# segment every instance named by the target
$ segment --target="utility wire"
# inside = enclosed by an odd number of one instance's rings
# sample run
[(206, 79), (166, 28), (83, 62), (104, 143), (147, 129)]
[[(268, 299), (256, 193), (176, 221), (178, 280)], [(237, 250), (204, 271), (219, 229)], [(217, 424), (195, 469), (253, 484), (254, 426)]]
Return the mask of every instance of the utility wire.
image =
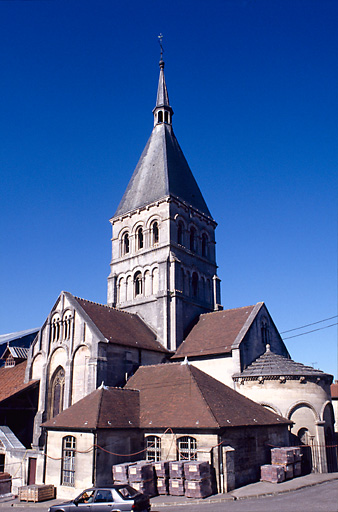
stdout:
[[(292, 338), (297, 337), (311, 333), (317, 331), (321, 330), (326, 329), (333, 326), (338, 325), (338, 322), (334, 323), (327, 326), (315, 329), (302, 333), (291, 336), (282, 339), (284, 340)], [(283, 331), (286, 332), (290, 332), (288, 331)]]
[[(286, 333), (297, 330), (308, 327), (312, 325), (313, 325), (327, 321), (332, 319), (337, 318), (338, 315), (337, 315), (330, 317), (326, 319), (324, 319), (319, 321), (304, 325), (304, 326), (299, 327), (295, 328), (280, 332), (280, 334)], [(331, 325), (336, 325), (334, 324), (333, 324)], [(312, 332), (311, 330), (310, 332)]]

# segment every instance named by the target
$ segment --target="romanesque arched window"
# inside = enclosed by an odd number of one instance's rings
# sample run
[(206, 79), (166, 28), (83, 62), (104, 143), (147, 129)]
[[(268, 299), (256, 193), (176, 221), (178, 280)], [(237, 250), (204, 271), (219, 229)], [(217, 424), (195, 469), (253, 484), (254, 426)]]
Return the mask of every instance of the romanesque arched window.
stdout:
[(158, 113), (158, 122), (161, 123), (163, 122), (163, 113), (164, 112), (160, 111)]
[(123, 239), (122, 250), (123, 254), (128, 254), (130, 250), (130, 246), (129, 235), (130, 234), (126, 233), (123, 235)]
[(69, 340), (71, 335), (71, 328), (72, 316), (70, 312), (69, 311), (65, 313), (63, 317), (63, 339), (65, 340)]
[(177, 242), (178, 244), (183, 246), (184, 244), (184, 226), (182, 221), (180, 221), (178, 222), (177, 235)]
[(190, 230), (190, 246), (189, 246), (191, 251), (196, 252), (196, 229), (193, 227), (191, 227)]
[(143, 230), (142, 227), (139, 227), (136, 232), (137, 248), (138, 250), (143, 248), (144, 244)]
[(54, 417), (62, 411), (64, 406), (64, 398), (65, 376), (65, 372), (63, 368), (59, 366), (54, 373), (50, 383), (51, 387), (50, 400), (50, 417)]
[(261, 333), (263, 344), (265, 345), (269, 343), (270, 343), (270, 337), (269, 328), (267, 320), (264, 319), (261, 324)]
[(146, 454), (146, 460), (156, 462), (161, 460), (161, 438), (157, 436), (147, 436), (146, 439), (146, 445), (147, 449)]
[(208, 238), (206, 234), (204, 233), (202, 236), (202, 255), (203, 257), (207, 257), (208, 255)]
[(76, 438), (72, 436), (65, 436), (62, 441), (62, 454), (61, 477), (61, 485), (75, 487), (75, 465), (76, 443)]
[(168, 123), (169, 121), (169, 115), (168, 111), (165, 111), (165, 115), (164, 113), (165, 117), (165, 123)]
[(134, 287), (135, 297), (141, 295), (142, 295), (142, 275), (140, 271), (139, 271), (135, 273), (134, 278)]
[(61, 336), (61, 321), (59, 315), (57, 315), (53, 317), (51, 323), (51, 340), (52, 342), (59, 341)]
[(154, 245), (158, 244), (159, 240), (159, 229), (158, 222), (156, 221), (154, 221), (151, 226), (151, 239), (152, 245)]
[(189, 436), (185, 436), (177, 439), (177, 459), (180, 460), (197, 460), (197, 442), (195, 438)]
[(198, 275), (195, 271), (192, 275), (192, 293), (193, 297), (197, 297), (198, 295)]

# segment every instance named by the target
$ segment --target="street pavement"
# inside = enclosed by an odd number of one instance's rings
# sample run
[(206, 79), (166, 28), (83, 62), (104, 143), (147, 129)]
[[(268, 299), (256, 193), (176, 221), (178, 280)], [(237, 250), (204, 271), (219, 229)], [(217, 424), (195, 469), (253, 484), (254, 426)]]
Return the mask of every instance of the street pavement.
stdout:
[[(165, 496), (161, 495), (151, 499), (152, 508), (173, 507), (203, 503), (203, 504), (220, 503), (224, 502), (269, 496), (274, 496), (322, 484), (323, 483), (338, 480), (338, 473), (330, 473), (328, 474), (311, 474), (296, 478), (277, 484), (266, 482), (257, 482), (234, 490), (226, 494), (219, 494), (203, 499), (195, 499), (178, 496)], [(17, 497), (9, 495), (0, 497), (0, 510), (8, 507), (19, 508), (26, 510), (32, 509), (36, 510), (41, 509), (45, 510), (52, 505), (61, 503), (66, 500), (59, 499), (36, 503), (30, 502), (20, 502)]]

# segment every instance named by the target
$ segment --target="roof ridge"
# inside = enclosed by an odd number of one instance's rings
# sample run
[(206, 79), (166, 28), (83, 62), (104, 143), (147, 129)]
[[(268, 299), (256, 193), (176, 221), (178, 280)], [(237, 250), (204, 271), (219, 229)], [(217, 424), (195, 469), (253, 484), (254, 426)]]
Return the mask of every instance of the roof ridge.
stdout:
[(131, 316), (141, 318), (136, 314), (138, 313), (133, 313), (116, 308), (117, 307), (109, 306), (109, 305), (96, 302), (73, 295), (73, 297), (77, 300), (81, 300), (89, 303), (92, 304), (103, 307), (107, 309), (115, 311)]
[(264, 302), (258, 302), (255, 304), (240, 307), (225, 309), (217, 311), (212, 311), (200, 314), (200, 317), (213, 314), (220, 314), (232, 311), (237, 311), (242, 309), (253, 308), (259, 304), (264, 304)]

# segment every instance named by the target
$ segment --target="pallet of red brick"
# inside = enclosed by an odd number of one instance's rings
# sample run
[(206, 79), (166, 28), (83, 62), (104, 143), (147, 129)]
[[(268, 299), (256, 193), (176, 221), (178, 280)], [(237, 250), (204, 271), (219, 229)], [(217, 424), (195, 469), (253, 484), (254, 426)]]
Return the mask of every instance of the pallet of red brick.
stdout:
[(301, 468), (301, 462), (295, 462), (293, 466), (294, 476), (294, 477), (298, 477), (301, 476), (302, 471)]
[(272, 464), (270, 465), (265, 465), (261, 466), (261, 481), (265, 481), (273, 483), (280, 483), (284, 481), (285, 481), (285, 474), (284, 465)]
[(160, 478), (168, 477), (169, 475), (169, 461), (159, 461), (153, 463), (154, 470), (157, 477), (162, 477)]
[(184, 467), (184, 474), (186, 479), (189, 480), (194, 480), (196, 481), (201, 480), (205, 478), (209, 478), (210, 476), (211, 471), (210, 470), (210, 466), (209, 462), (189, 461), (190, 462), (185, 462)]
[(179, 496), (184, 496), (185, 494), (184, 478), (176, 478), (174, 479), (170, 478), (169, 481), (169, 493), (170, 495)]
[(293, 478), (294, 476), (294, 464), (285, 464), (284, 467), (285, 475), (285, 479), (288, 480)]
[(129, 467), (135, 464), (136, 463), (132, 463), (128, 462), (130, 463), (123, 463), (115, 465), (112, 468), (113, 475), (113, 479), (115, 483), (129, 483), (129, 478), (128, 480), (129, 474)]
[(157, 495), (157, 491), (155, 482), (152, 478), (151, 480), (144, 480), (136, 482), (136, 481), (131, 483), (131, 486), (137, 491), (149, 496), (149, 497), (153, 497)]
[(168, 495), (169, 493), (169, 478), (167, 477), (157, 477), (157, 491), (159, 495)]
[(154, 469), (152, 463), (145, 461), (139, 461), (129, 467), (129, 483), (145, 481), (152, 480), (154, 479)]
[(294, 446), (289, 448), (293, 450), (294, 458), (294, 463), (301, 462), (302, 455), (301, 454), (301, 448), (297, 446)]
[(170, 479), (179, 479), (184, 478), (184, 466), (185, 462), (183, 461), (170, 461), (169, 464), (169, 473)]
[(286, 447), (282, 447), (280, 448), (275, 448), (271, 449), (271, 463), (274, 464), (290, 464), (294, 463), (294, 448)]
[(211, 483), (210, 478), (206, 478), (199, 480), (185, 480), (185, 496), (192, 498), (206, 498), (212, 494), (212, 488)]

